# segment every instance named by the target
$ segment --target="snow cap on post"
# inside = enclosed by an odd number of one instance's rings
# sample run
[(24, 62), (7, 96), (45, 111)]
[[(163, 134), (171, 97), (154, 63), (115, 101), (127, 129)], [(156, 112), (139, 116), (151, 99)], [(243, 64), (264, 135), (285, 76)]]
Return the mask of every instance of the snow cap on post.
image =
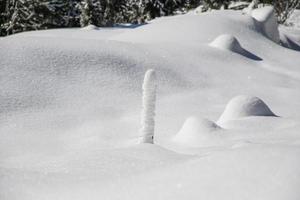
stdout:
[(155, 122), (154, 118), (155, 116), (155, 112), (156, 92), (157, 85), (156, 80), (156, 72), (152, 69), (151, 69), (146, 72), (144, 79), (143, 86), (143, 100), (142, 98), (143, 104), (141, 122), (142, 126), (141, 131), (141, 139), (140, 143), (148, 143), (153, 144), (154, 134)]

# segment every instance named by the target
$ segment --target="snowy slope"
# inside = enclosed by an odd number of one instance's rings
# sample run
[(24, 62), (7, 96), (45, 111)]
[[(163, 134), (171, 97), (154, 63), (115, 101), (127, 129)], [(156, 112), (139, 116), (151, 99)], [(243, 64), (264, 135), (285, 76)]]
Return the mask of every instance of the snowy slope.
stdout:
[[(269, 199), (299, 199), (300, 171), (299, 149), (300, 141), (300, 85), (299, 52), (281, 46), (265, 37), (253, 18), (236, 11), (215, 11), (197, 15), (193, 13), (171, 17), (160, 18), (140, 27), (65, 29), (30, 32), (18, 34), (0, 39), (0, 76), (0, 199), (8, 200), (17, 199), (158, 199)], [(256, 96), (262, 99), (278, 117), (248, 116), (224, 122), (214, 137), (205, 136), (205, 143), (194, 133), (197, 142), (192, 145), (179, 143), (174, 139), (188, 117), (196, 116), (217, 122), (230, 99), (241, 94)], [(156, 69), (158, 85), (155, 139), (156, 145), (136, 145), (139, 134), (143, 76), (146, 69)], [(242, 53), (214, 47), (210, 45), (217, 37), (225, 33), (234, 36), (243, 50)], [(294, 30), (280, 28), (281, 39), (285, 35), (296, 43)]]

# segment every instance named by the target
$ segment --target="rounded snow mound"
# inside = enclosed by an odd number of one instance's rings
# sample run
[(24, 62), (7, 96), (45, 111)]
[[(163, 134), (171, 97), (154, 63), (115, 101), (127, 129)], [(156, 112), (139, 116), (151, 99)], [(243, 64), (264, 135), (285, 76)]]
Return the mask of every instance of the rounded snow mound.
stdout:
[(221, 49), (227, 50), (238, 53), (242, 54), (244, 53), (244, 49), (241, 46), (237, 38), (232, 35), (228, 34), (223, 34), (219, 36), (214, 40), (214, 41), (210, 43), (210, 46), (215, 47)]
[(82, 30), (97, 30), (100, 28), (94, 25), (91, 24), (86, 26), (82, 28), (80, 29)]
[(262, 60), (261, 58), (243, 48), (238, 40), (235, 36), (228, 34), (223, 34), (219, 36), (218, 36), (214, 41), (209, 44), (212, 47), (217, 48), (222, 50), (226, 50), (239, 54), (248, 58), (251, 59), (259, 61)]
[(251, 12), (251, 16), (256, 20), (257, 24), (261, 30), (263, 34), (271, 40), (277, 43), (281, 42), (280, 41), (280, 36), (278, 28), (278, 25), (275, 12), (273, 6), (267, 6), (261, 8), (255, 9)]
[(223, 129), (217, 125), (217, 124), (210, 120), (196, 117), (189, 117), (184, 123), (182, 127), (175, 137), (174, 136), (173, 141), (180, 144), (184, 144), (190, 146), (206, 146), (211, 144), (216, 136), (213, 132)]
[(266, 7), (259, 8), (252, 10), (251, 14), (253, 18), (254, 18), (258, 21), (264, 22), (264, 21), (268, 20), (268, 19), (273, 17), (274, 13), (274, 9), (273, 6), (264, 6)]
[(219, 120), (219, 122), (222, 122), (230, 120), (238, 119), (243, 117), (254, 116), (276, 116), (266, 104), (264, 101), (257, 97), (253, 96), (240, 95), (233, 98), (227, 105), (224, 111)]

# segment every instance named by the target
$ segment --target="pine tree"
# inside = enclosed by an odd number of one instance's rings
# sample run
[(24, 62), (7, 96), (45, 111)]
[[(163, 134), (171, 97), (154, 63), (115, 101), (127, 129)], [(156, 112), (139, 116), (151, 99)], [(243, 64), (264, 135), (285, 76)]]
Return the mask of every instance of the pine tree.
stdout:
[(122, 22), (127, 23), (140, 24), (144, 22), (141, 19), (142, 14), (141, 13), (140, 0), (128, 0), (130, 1), (125, 1), (121, 8), (119, 13), (117, 13), (117, 21), (118, 23)]
[(9, 1), (7, 0), (0, 0), (0, 36), (2, 36), (6, 35), (6, 28), (8, 21), (8, 15), (9, 15), (8, 11), (9, 5)]
[(128, 3), (126, 0), (103, 0), (103, 6), (104, 14), (103, 25), (106, 26), (113, 26), (114, 24), (121, 23), (128, 23), (127, 19), (129, 10), (127, 6), (130, 5), (134, 5), (132, 4), (136, 2), (135, 0)]
[(52, 12), (55, 16), (56, 19), (60, 19), (58, 21), (54, 22), (54, 25), (58, 27), (74, 27), (79, 26), (79, 15), (80, 13), (78, 5), (80, 2), (80, 0), (50, 0), (52, 1), (48, 1), (48, 5)]
[(184, 10), (188, 10), (198, 7), (200, 4), (201, 6), (201, 1), (199, 0), (186, 0), (185, 2), (184, 0), (184, 5), (182, 6)]
[(225, 8), (223, 9), (228, 9), (230, 2), (230, 0), (203, 0), (203, 4), (204, 8), (203, 6), (204, 11), (215, 9), (217, 10), (218, 9)]
[(92, 24), (92, 13), (91, 11), (92, 7), (91, 0), (84, 0), (80, 6), (80, 12), (81, 10), (80, 19), (80, 23), (81, 27), (84, 27), (88, 25)]
[(30, 30), (46, 29), (49, 28), (58, 27), (62, 26), (61, 22), (61, 18), (55, 13), (55, 10), (51, 9), (50, 3), (46, 0), (10, 0), (8, 6), (9, 8), (7, 13), (8, 17), (7, 26), (6, 24), (5, 28), (8, 34), (13, 33)]
[(66, 26), (69, 27), (73, 27), (80, 26), (80, 16), (79, 18), (80, 13), (79, 6), (80, 0), (68, 0), (68, 2), (66, 6), (64, 18), (66, 19)]
[(116, 12), (116, 8), (114, 3), (117, 3), (113, 0), (106, 0), (104, 6), (105, 4), (104, 13), (104, 20), (103, 24), (106, 26), (113, 26), (114, 22), (115, 22)]
[(128, 2), (125, 0), (84, 0), (82, 4), (81, 5), (81, 21), (86, 23), (82, 23), (82, 26), (86, 26), (88, 24), (87, 21), (91, 24), (98, 26), (113, 26), (118, 23), (126, 23), (128, 19), (132, 19), (130, 15), (129, 16)]
[(153, 19), (157, 17), (173, 15), (174, 14), (176, 10), (180, 9), (184, 5), (184, 1), (180, 0), (141, 0), (140, 5), (139, 4), (140, 8), (142, 14), (141, 19), (144, 21)]

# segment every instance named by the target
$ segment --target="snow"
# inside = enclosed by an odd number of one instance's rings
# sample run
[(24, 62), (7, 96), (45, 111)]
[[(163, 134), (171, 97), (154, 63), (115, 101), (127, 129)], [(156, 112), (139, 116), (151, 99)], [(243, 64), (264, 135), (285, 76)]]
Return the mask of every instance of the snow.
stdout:
[(151, 69), (146, 71), (143, 84), (143, 103), (142, 118), (141, 143), (153, 143), (155, 126), (155, 114), (156, 94), (157, 87), (156, 78), (156, 72)]
[(276, 116), (265, 103), (264, 101), (254, 96), (240, 95), (235, 97), (227, 104), (225, 109), (219, 120), (219, 124), (225, 121), (233, 120), (245, 117), (254, 116)]
[(264, 7), (252, 10), (251, 15), (253, 18), (257, 20), (258, 24), (262, 31), (267, 37), (275, 42), (279, 43), (280, 39), (279, 35), (278, 26), (274, 9), (272, 6), (268, 6)]
[(212, 142), (217, 140), (222, 141), (222, 136), (218, 135), (215, 135), (216, 131), (220, 131), (222, 129), (218, 125), (211, 121), (207, 119), (203, 119), (196, 117), (189, 117), (184, 123), (182, 128), (181, 129), (173, 139), (174, 142), (192, 147), (202, 147), (209, 146), (213, 145)]
[[(249, 199), (280, 200), (284, 199), (299, 200), (300, 170), (299, 150), (300, 144), (300, 85), (299, 52), (282, 46), (266, 37), (251, 16), (244, 15), (239, 11), (213, 11), (196, 15), (192, 13), (171, 17), (162, 17), (140, 27), (106, 28), (83, 31), (79, 28), (27, 32), (1, 38), (0, 66), (0, 200), (70, 199), (74, 200), (91, 199), (192, 199), (232, 200)], [(137, 144), (140, 134), (140, 118), (143, 76), (148, 68), (157, 71), (157, 94), (155, 136), (155, 144)], [(218, 124), (222, 129), (214, 128), (227, 103), (234, 97), (241, 94), (260, 97), (278, 117), (257, 116), (250, 111), (251, 116), (243, 117)], [(242, 54), (216, 48), (208, 45), (222, 34), (234, 35), (242, 48), (261, 59), (252, 59)], [(280, 28), (280, 34), (295, 35), (291, 40), (297, 39), (297, 30), (290, 28)], [(184, 123), (189, 116), (202, 116), (213, 121), (200, 118)], [(173, 141), (183, 124), (182, 139)], [(181, 143), (185, 138), (189, 142)]]
[(228, 34), (225, 34), (218, 36), (210, 45), (214, 47), (231, 51), (238, 53), (243, 53), (243, 49), (240, 44), (238, 40), (233, 36)]
[(86, 26), (82, 28), (80, 29), (82, 30), (97, 30), (100, 28), (94, 25), (91, 24)]
[(250, 59), (257, 60), (261, 60), (261, 58), (257, 56), (243, 48), (237, 39), (232, 35), (228, 34), (224, 34), (219, 36), (209, 44), (210, 46), (223, 50), (225, 50), (237, 53)]

